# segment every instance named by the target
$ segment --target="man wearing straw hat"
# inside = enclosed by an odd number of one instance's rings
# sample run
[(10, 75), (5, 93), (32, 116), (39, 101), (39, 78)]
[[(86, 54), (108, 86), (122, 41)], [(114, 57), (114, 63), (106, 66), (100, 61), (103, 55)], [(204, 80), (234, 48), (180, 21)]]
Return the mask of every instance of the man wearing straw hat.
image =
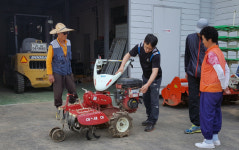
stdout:
[(69, 32), (74, 30), (66, 27), (63, 23), (57, 23), (54, 29), (50, 31), (50, 34), (57, 34), (57, 39), (53, 40), (50, 44), (48, 50), (47, 59), (46, 64), (48, 77), (50, 82), (53, 83), (54, 100), (54, 104), (57, 108), (56, 119), (59, 119), (59, 113), (58, 106), (59, 108), (62, 104), (62, 94), (65, 86), (68, 91), (68, 93), (72, 94), (69, 101), (70, 103), (74, 103), (78, 97), (76, 91), (76, 89), (73, 77), (71, 65), (72, 54), (71, 49), (71, 43), (69, 39), (67, 39), (67, 34), (68, 36)]

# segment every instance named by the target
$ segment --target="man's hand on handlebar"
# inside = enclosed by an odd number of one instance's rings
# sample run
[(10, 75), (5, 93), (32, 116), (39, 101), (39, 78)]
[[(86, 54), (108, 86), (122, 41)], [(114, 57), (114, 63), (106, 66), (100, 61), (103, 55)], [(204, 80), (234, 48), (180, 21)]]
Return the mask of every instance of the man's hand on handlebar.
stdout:
[(115, 74), (118, 74), (119, 72), (123, 73), (124, 68), (122, 67), (121, 66)]

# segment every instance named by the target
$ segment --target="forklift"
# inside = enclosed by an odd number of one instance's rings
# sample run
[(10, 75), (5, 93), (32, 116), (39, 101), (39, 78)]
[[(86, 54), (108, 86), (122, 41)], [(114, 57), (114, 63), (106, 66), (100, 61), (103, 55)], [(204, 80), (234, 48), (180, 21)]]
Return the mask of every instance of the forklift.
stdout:
[(8, 40), (8, 44), (7, 57), (5, 60), (3, 74), (3, 84), (9, 87), (13, 87), (16, 93), (23, 93), (27, 87), (40, 88), (47, 87), (51, 87), (51, 83), (48, 80), (46, 69), (46, 62), (48, 45), (53, 38), (48, 32), (52, 29), (53, 23), (52, 18), (49, 16), (36, 15), (20, 14), (15, 14), (13, 18), (10, 19), (9, 23)]

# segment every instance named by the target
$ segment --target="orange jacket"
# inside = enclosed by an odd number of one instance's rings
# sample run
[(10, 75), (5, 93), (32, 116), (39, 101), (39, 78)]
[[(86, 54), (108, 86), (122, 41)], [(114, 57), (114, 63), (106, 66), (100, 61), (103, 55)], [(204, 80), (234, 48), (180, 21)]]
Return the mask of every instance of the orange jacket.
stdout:
[(213, 46), (207, 50), (202, 64), (201, 72), (200, 89), (201, 92), (222, 92), (222, 88), (216, 72), (213, 67), (213, 65), (212, 65), (207, 62), (208, 58), (209, 51), (210, 52), (212, 52), (216, 54), (219, 60), (219, 62), (225, 74), (225, 68), (226, 62), (224, 56), (222, 52), (219, 48), (218, 45), (214, 45), (216, 46)]

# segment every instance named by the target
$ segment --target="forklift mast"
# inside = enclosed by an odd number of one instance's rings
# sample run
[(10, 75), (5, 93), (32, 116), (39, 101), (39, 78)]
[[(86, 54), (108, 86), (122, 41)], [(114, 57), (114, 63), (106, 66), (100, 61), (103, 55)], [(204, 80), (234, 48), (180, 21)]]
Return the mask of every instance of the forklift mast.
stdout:
[(53, 37), (49, 34), (49, 32), (52, 28), (53, 24), (52, 18), (49, 16), (36, 15), (22, 14), (16, 14), (15, 13), (13, 22), (14, 30), (13, 32), (11, 31), (14, 35), (11, 36), (11, 38), (15, 38), (10, 40), (15, 42), (13, 43), (15, 44), (11, 43), (15, 46), (11, 48), (16, 50), (14, 50), (12, 51), (13, 55), (18, 53), (22, 53), (22, 44), (24, 39), (29, 38), (40, 40), (41, 42), (49, 44)]

